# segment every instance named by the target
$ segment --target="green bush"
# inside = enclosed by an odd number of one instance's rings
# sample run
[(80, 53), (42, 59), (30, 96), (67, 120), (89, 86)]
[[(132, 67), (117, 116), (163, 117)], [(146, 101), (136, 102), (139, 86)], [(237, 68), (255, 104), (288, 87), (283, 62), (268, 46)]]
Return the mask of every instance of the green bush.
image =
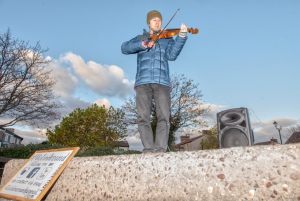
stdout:
[(87, 156), (100, 156), (109, 155), (113, 155), (115, 154), (113, 149), (108, 147), (95, 147), (93, 148), (89, 148), (85, 150), (79, 150), (79, 151), (76, 156), (82, 157)]
[[(10, 158), (23, 159), (30, 158), (30, 157), (35, 151), (40, 150), (47, 150), (52, 149), (65, 148), (64, 146), (60, 145), (54, 145), (47, 142), (44, 142), (40, 144), (30, 144), (25, 146), (12, 148), (1, 148), (0, 151), (0, 156), (3, 157)], [(137, 151), (130, 151), (132, 150), (126, 151), (122, 150), (114, 149), (110, 147), (96, 147), (92, 148), (89, 148), (85, 150), (81, 149), (76, 155), (76, 157), (97, 156), (113, 155), (132, 154), (137, 154), (141, 152)]]
[(137, 151), (127, 151), (114, 149), (110, 147), (93, 147), (95, 148), (91, 148), (84, 150), (80, 150), (77, 154), (76, 156), (80, 157), (91, 156), (97, 156), (114, 155), (131, 154), (136, 154), (141, 152)]
[(12, 158), (19, 158), (21, 159), (28, 158), (32, 155), (32, 151), (26, 146), (22, 147), (10, 148), (1, 148), (0, 151), (0, 155), (1, 157)]
[(16, 147), (12, 148), (1, 148), (0, 151), (0, 156), (8, 158), (10, 158), (25, 159), (30, 157), (35, 151), (40, 150), (55, 149), (59, 148), (63, 148), (63, 146), (61, 145), (52, 145), (46, 142), (44, 142), (40, 144), (29, 144), (25, 146)]

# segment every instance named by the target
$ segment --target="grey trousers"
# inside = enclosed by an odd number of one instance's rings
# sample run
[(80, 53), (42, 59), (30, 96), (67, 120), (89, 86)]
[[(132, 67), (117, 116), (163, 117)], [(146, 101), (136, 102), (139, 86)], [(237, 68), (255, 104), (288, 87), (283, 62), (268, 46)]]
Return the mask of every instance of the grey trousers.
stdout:
[[(136, 104), (138, 116), (138, 128), (144, 148), (144, 151), (153, 151), (157, 150), (162, 151), (166, 151), (168, 143), (169, 131), (170, 125), (169, 121), (170, 113), (170, 87), (158, 84), (146, 84), (135, 87), (136, 95)], [(151, 121), (150, 123), (151, 117), (152, 102), (153, 98), (155, 103), (156, 108), (157, 122), (155, 142), (154, 139), (153, 132), (151, 126)]]

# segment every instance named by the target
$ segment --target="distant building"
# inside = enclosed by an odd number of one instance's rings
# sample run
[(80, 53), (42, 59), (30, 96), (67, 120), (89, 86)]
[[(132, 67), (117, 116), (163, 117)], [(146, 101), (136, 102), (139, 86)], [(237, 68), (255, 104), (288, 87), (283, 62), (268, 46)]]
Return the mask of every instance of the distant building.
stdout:
[(191, 138), (189, 135), (185, 135), (180, 137), (180, 143), (174, 145), (174, 149), (177, 151), (191, 151), (200, 150), (202, 149), (201, 144), (202, 140), (203, 140), (207, 137), (204, 135), (202, 135)]
[(286, 142), (285, 144), (296, 143), (300, 143), (300, 132), (294, 132)]
[(8, 148), (13, 147), (20, 146), (23, 139), (23, 138), (14, 133), (14, 129), (10, 128), (0, 128), (0, 148)]
[(268, 141), (256, 143), (253, 145), (273, 145), (278, 144), (278, 143), (277, 139), (273, 138), (271, 138), (270, 141)]

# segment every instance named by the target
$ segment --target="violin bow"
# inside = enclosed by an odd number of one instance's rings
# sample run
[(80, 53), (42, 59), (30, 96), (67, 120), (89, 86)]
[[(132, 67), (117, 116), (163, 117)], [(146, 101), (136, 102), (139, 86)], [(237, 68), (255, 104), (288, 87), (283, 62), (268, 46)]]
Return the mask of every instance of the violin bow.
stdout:
[(158, 35), (158, 39), (159, 37), (166, 28), (168, 26), (175, 16), (180, 9), (178, 8), (168, 22), (160, 32)]

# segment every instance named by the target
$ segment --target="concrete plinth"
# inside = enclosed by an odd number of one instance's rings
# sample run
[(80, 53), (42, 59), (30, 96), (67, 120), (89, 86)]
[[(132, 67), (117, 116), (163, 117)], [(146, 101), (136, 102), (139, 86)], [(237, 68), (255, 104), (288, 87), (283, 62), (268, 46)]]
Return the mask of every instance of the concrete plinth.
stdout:
[[(96, 157), (74, 158), (70, 164), (65, 170), (56, 183), (47, 197), (47, 201), (57, 200), (61, 201), (66, 200), (120, 200), (133, 201), (137, 200), (162, 201), (177, 201), (209, 200), (214, 201), (219, 200), (223, 201), (246, 200), (300, 200), (300, 144), (292, 145), (278, 145), (247, 147), (241, 147), (206, 151), (145, 154), (114, 156)], [(24, 164), (24, 160), (13, 160), (8, 162), (5, 168), (2, 185)]]

